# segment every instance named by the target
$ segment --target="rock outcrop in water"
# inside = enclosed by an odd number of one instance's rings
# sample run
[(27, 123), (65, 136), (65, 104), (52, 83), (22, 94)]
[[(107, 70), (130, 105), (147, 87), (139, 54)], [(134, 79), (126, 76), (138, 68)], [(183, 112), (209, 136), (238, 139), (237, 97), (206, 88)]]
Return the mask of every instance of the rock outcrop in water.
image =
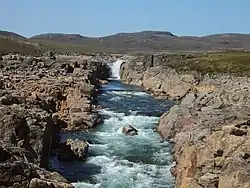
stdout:
[[(58, 173), (48, 171), (49, 158), (52, 150), (60, 147), (60, 138), (59, 134), (62, 129), (78, 131), (92, 128), (102, 121), (95, 109), (97, 108), (95, 98), (97, 94), (96, 86), (98, 88), (99, 79), (103, 80), (107, 77), (108, 71), (105, 64), (93, 60), (89, 57), (79, 56), (56, 56), (50, 53), (49, 57), (32, 57), (10, 54), (3, 57), (0, 63), (0, 149), (0, 187), (54, 187), (58, 188), (63, 187), (74, 187)], [(88, 150), (81, 151), (81, 147), (77, 154), (81, 160)], [(77, 152), (75, 144), (71, 152)]]
[(121, 78), (123, 82), (136, 85), (142, 86), (146, 89), (152, 91), (156, 96), (181, 101), (170, 109), (170, 111), (162, 115), (158, 128), (159, 133), (165, 138), (173, 142), (174, 144), (173, 152), (176, 165), (171, 171), (176, 178), (176, 187), (187, 188), (213, 188), (217, 187), (222, 188), (250, 187), (249, 174), (250, 168), (249, 164), (250, 160), (250, 130), (249, 125), (250, 113), (250, 79), (247, 77), (239, 77), (223, 75), (213, 75), (215, 76), (202, 75), (196, 72), (180, 72), (172, 68), (168, 65), (168, 61), (173, 61), (171, 55), (167, 56), (158, 55), (153, 58), (149, 56), (139, 57), (125, 64), (121, 68)]
[(66, 161), (83, 160), (85, 160), (87, 156), (89, 146), (87, 142), (76, 139), (75, 140), (71, 139), (67, 139), (66, 142), (61, 144), (59, 148), (58, 156), (59, 160)]
[(133, 127), (134, 126), (129, 125), (128, 127), (124, 127), (122, 128), (122, 132), (126, 135), (135, 136), (133, 135), (138, 135), (138, 130)]

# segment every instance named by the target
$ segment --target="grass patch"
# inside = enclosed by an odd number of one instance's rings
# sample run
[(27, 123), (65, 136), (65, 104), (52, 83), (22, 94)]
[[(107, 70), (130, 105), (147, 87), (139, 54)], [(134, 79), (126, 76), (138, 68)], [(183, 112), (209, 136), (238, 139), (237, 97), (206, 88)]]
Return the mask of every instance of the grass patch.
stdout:
[(166, 65), (175, 69), (182, 72), (187, 72), (196, 71), (204, 75), (205, 74), (218, 74), (222, 73), (225, 74), (229, 74), (237, 76), (246, 76), (250, 77), (250, 52), (244, 51), (226, 51), (224, 52), (219, 52), (201, 53), (193, 55), (168, 55), (172, 58), (167, 57)]
[(42, 54), (45, 50), (45, 49), (38, 45), (32, 44), (25, 41), (19, 41), (8, 38), (2, 37), (0, 37), (0, 55), (8, 54), (9, 53), (18, 53), (24, 55), (31, 55), (38, 56)]

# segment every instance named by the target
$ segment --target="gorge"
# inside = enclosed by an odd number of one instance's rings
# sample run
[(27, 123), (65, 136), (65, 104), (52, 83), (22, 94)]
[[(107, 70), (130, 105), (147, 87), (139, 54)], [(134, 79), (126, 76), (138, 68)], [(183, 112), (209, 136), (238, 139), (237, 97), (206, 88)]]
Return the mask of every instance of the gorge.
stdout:
[[(249, 133), (250, 89), (248, 73), (245, 69), (247, 65), (243, 65), (244, 61), (243, 56), (248, 58), (249, 52), (229, 52), (221, 53), (207, 53), (195, 55), (187, 55), (177, 54), (169, 55), (165, 54), (142, 56), (138, 57), (121, 66), (121, 80), (125, 83), (140, 86), (152, 92), (158, 98), (165, 98), (174, 100), (178, 102), (169, 111), (161, 116), (159, 124), (157, 128), (162, 137), (172, 142), (174, 146), (173, 149), (174, 160), (176, 163), (175, 167), (171, 169), (172, 174), (176, 177), (176, 183), (175, 187), (186, 188), (218, 188), (250, 187), (249, 180), (249, 159), (250, 154), (249, 139)], [(228, 58), (235, 63), (232, 65)]]
[[(100, 89), (101, 93), (97, 98), (98, 104), (103, 108), (97, 111), (104, 117), (104, 123), (100, 124), (94, 129), (87, 132), (68, 133), (64, 133), (62, 137), (84, 140), (88, 140), (89, 144), (89, 149), (87, 161), (72, 163), (54, 162), (54, 168), (61, 169), (61, 173), (68, 179), (74, 182), (74, 186), (79, 188), (90, 187), (114, 188), (127, 187), (144, 188), (148, 187), (161, 188), (170, 188), (174, 187), (174, 179), (170, 173), (170, 169), (172, 165), (171, 146), (169, 142), (163, 141), (156, 131), (156, 125), (158, 124), (160, 115), (168, 110), (174, 104), (170, 101), (166, 100), (155, 99), (148, 93), (138, 87), (122, 84), (119, 79), (120, 66), (124, 61), (118, 60), (111, 65), (111, 77), (108, 84), (102, 85)], [(131, 125), (138, 130), (138, 135), (132, 136), (122, 134), (122, 128)]]
[[(248, 57), (248, 52), (229, 52), (192, 55), (184, 54), (161, 54), (137, 56), (130, 56), (126, 55), (117, 57), (110, 55), (56, 55), (50, 52), (49, 55), (38, 57), (10, 54), (2, 56), (0, 63), (1, 68), (0, 81), (0, 132), (0, 185), (5, 188), (10, 187), (27, 187), (31, 188), (46, 187), (66, 188), (77, 187), (153, 187), (208, 188), (249, 187), (249, 170), (250, 150), (249, 145), (250, 106), (249, 93), (250, 89), (247, 65), (242, 57)], [(238, 62), (231, 64), (227, 62), (228, 57)], [(128, 134), (132, 126), (134, 133)], [(218, 59), (218, 65), (214, 60), (219, 57), (224, 59)], [(208, 62), (209, 57), (212, 61)]]

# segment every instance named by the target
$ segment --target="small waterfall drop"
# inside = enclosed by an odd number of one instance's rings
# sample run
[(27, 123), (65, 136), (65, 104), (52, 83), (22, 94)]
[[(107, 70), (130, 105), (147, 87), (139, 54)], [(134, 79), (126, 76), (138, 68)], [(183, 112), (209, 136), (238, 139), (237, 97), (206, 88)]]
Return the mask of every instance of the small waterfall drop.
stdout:
[(110, 67), (111, 69), (111, 74), (112, 78), (119, 80), (120, 80), (120, 68), (122, 64), (124, 61), (122, 60), (117, 60), (116, 62), (112, 63)]

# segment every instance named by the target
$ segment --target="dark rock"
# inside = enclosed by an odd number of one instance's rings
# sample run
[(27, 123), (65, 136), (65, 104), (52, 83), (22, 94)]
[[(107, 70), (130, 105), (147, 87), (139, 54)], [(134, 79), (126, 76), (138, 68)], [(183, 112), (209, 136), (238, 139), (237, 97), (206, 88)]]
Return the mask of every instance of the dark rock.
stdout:
[(7, 95), (0, 98), (0, 104), (7, 105), (20, 104), (24, 102), (20, 97), (11, 95)]
[(216, 152), (214, 153), (214, 157), (222, 157), (224, 152), (223, 151), (222, 149), (220, 149), (216, 150)]
[(73, 73), (74, 72), (74, 68), (70, 65), (68, 64), (66, 68), (67, 73)]
[(49, 51), (48, 54), (49, 58), (55, 60), (56, 59), (55, 54), (51, 51)]
[(5, 82), (3, 81), (5, 80), (0, 79), (0, 89), (4, 89)]
[(0, 162), (4, 162), (11, 158), (11, 157), (10, 153), (5, 150), (4, 148), (0, 147)]
[(56, 112), (56, 103), (53, 97), (47, 97), (46, 99), (41, 101), (40, 106), (43, 110), (45, 110), (50, 113), (52, 113)]
[(250, 153), (242, 152), (244, 153), (241, 153), (242, 158), (245, 159), (249, 159), (250, 157)]
[(53, 94), (53, 97), (57, 100), (66, 100), (66, 96), (63, 95), (62, 91), (57, 91), (59, 90), (55, 91)]
[(245, 129), (241, 129), (236, 127), (232, 129), (230, 133), (231, 134), (235, 135), (236, 136), (243, 136), (247, 134), (247, 130)]
[(73, 65), (75, 69), (76, 68), (80, 68), (80, 65), (76, 60)]

